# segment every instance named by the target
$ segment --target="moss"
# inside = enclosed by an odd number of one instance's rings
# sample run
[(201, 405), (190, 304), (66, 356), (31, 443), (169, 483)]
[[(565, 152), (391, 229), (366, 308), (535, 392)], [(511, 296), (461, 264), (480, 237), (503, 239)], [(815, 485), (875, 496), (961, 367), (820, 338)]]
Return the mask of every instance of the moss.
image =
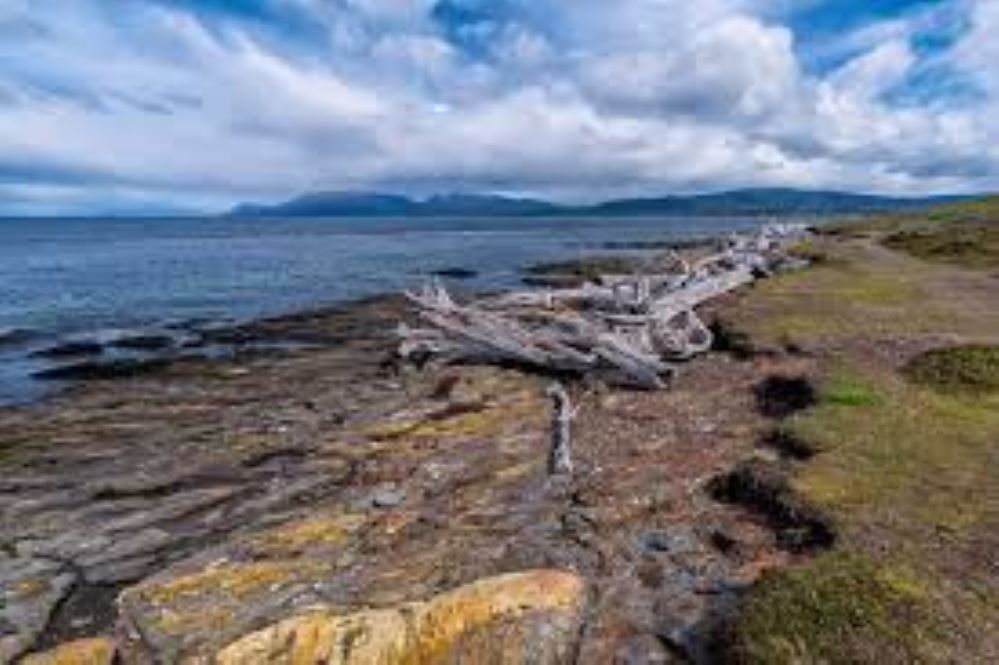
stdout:
[(934, 644), (947, 630), (935, 617), (930, 589), (921, 577), (903, 565), (886, 564), (855, 555), (831, 554), (820, 557), (804, 566), (766, 576), (743, 607), (733, 629), (732, 649), (736, 660), (748, 663), (801, 663), (922, 662), (934, 649)]
[(970, 345), (934, 350), (923, 354), (910, 361), (904, 369), (904, 374), (913, 382), (951, 393), (984, 394), (999, 392), (999, 346)]

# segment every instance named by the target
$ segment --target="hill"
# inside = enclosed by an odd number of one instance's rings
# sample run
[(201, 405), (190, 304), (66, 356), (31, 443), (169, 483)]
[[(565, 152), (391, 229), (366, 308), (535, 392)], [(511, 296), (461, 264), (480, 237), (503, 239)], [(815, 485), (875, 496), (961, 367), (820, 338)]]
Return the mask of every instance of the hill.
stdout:
[(247, 204), (235, 207), (229, 214), (233, 216), (315, 217), (454, 216), (484, 216), (517, 217), (570, 215), (577, 216), (765, 215), (840, 214), (881, 212), (918, 209), (959, 198), (953, 197), (909, 198), (887, 197), (843, 192), (784, 189), (744, 189), (709, 194), (620, 199), (584, 206), (562, 205), (536, 199), (486, 195), (451, 194), (434, 196), (420, 200), (400, 195), (375, 192), (327, 192), (309, 193), (286, 202), (273, 205)]

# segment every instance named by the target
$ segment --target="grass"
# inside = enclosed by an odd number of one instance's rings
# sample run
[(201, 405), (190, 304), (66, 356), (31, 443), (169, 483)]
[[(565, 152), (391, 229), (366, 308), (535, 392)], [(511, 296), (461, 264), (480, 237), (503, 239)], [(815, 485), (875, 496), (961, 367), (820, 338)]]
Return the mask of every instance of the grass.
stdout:
[[(791, 418), (785, 425), (790, 435), (805, 442), (818, 454), (803, 465), (790, 486), (805, 502), (833, 516), (840, 538), (831, 554), (774, 575), (753, 592), (737, 623), (735, 643), (744, 661), (759, 663), (821, 662), (844, 663), (936, 661), (928, 654), (972, 655), (963, 636), (951, 627), (959, 621), (971, 634), (987, 632), (988, 622), (999, 619), (999, 608), (994, 603), (999, 585), (987, 561), (965, 559), (999, 526), (999, 488), (995, 482), (999, 452), (999, 398), (945, 394), (878, 370), (865, 374), (838, 369), (822, 390), (817, 407)], [(906, 584), (887, 584), (885, 580), (920, 580), (906, 592)]]
[(930, 593), (923, 579), (904, 566), (880, 563), (855, 555), (832, 554), (821, 557), (808, 566), (764, 578), (742, 613), (737, 628), (744, 641), (733, 655), (737, 661), (765, 663), (811, 663), (918, 662), (926, 659), (946, 627), (932, 623), (933, 610)]
[(884, 243), (891, 248), (905, 251), (915, 256), (926, 260), (959, 264), (966, 267), (993, 268), (999, 267), (999, 214), (995, 222), (953, 223), (938, 224), (914, 230), (904, 230), (889, 236)]
[[(858, 232), (819, 239), (819, 249), (836, 260), (762, 284), (749, 295), (732, 323), (755, 341), (788, 338), (814, 351), (818, 403), (781, 423), (783, 435), (816, 453), (795, 463), (789, 486), (801, 499), (831, 517), (838, 535), (829, 553), (769, 575), (750, 593), (732, 629), (731, 642), (738, 660), (753, 663), (853, 663), (986, 662), (999, 647), (999, 578), (995, 575), (994, 556), (999, 543), (999, 346), (966, 342), (997, 336), (990, 313), (999, 298), (999, 282), (963, 269), (983, 265), (981, 256), (931, 255), (889, 242), (904, 254), (879, 251), (874, 241), (902, 233), (975, 234), (999, 206), (997, 200), (935, 211), (922, 219), (877, 219)], [(958, 340), (954, 347), (919, 353), (906, 350), (931, 346), (944, 336)]]
[(945, 315), (936, 308), (927, 305), (928, 297), (919, 279), (904, 268), (872, 265), (850, 252), (833, 252), (826, 246), (831, 258), (804, 272), (788, 273), (760, 283), (742, 306), (737, 327), (758, 343), (766, 345), (808, 345), (861, 335), (896, 335), (908, 332), (929, 330)]
[(904, 373), (913, 382), (932, 387), (938, 390), (950, 393), (985, 394), (999, 392), (999, 346), (977, 345), (968, 345), (930, 351), (915, 358), (906, 365)]
[(885, 245), (925, 260), (958, 264), (966, 267), (991, 269), (999, 266), (999, 196), (985, 199), (938, 207), (931, 210), (923, 217), (899, 217), (894, 227), (881, 227), (890, 230), (885, 239)]

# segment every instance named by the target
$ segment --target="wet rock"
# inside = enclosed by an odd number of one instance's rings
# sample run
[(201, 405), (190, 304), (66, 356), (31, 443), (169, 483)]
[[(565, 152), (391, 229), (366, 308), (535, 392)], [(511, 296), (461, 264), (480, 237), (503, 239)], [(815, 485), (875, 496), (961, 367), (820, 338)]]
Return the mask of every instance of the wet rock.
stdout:
[(7, 346), (13, 346), (21, 344), (33, 338), (36, 333), (31, 330), (22, 328), (10, 327), (0, 327), (0, 348)]
[(157, 351), (167, 349), (174, 345), (175, 340), (171, 335), (159, 333), (140, 333), (131, 335), (124, 335), (112, 341), (109, 345), (115, 348), (131, 350), (150, 351)]
[(413, 603), (398, 607), (343, 615), (330, 612), (317, 612), (289, 619), (236, 641), (220, 651), (214, 660), (221, 665), (239, 665), (267, 662), (322, 662), (331, 665), (401, 665), (405, 663), (521, 663), (529, 653), (531, 662), (539, 665), (568, 663), (572, 661), (584, 601), (582, 580), (571, 574), (555, 571), (536, 571), (485, 579), (436, 597), (424, 603)]
[(445, 268), (433, 271), (431, 275), (438, 277), (460, 280), (465, 280), (472, 279), (478, 276), (478, 272), (472, 269), (457, 267), (450, 268)]
[(59, 646), (51, 650), (30, 655), (23, 660), (21, 665), (110, 665), (114, 664), (117, 649), (114, 641), (108, 638), (93, 638), (70, 642)]
[(34, 373), (32, 377), (42, 380), (107, 380), (136, 377), (161, 371), (170, 366), (170, 360), (161, 358), (151, 358), (149, 359), (116, 359), (103, 362), (99, 361), (88, 361), (49, 369)]
[(32, 353), (33, 357), (54, 359), (59, 358), (65, 358), (78, 356), (99, 355), (103, 353), (104, 349), (103, 345), (98, 342), (87, 340), (81, 340), (79, 341), (68, 341), (60, 343)]

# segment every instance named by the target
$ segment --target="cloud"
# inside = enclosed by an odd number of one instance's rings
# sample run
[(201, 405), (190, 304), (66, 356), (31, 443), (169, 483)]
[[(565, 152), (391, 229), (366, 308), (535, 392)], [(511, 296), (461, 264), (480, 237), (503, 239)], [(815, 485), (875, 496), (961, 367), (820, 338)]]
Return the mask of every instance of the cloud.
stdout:
[(0, 207), (40, 213), (128, 207), (224, 208), (241, 199), (278, 199), (312, 188), (386, 188), (417, 192), (484, 189), (573, 199), (757, 185), (828, 187), (911, 193), (995, 189), (999, 181), (999, 57), (994, 36), (999, 29), (999, 6), (989, 0), (957, 0), (947, 3), (895, 3), (892, 14), (872, 14), (867, 4), (835, 2), (841, 12), (856, 9), (834, 40), (828, 27), (830, 0), (791, 3), (781, 0), (622, 0), (611, 5), (602, 0), (278, 0), (144, 2), (7, 0), (0, 9)]

